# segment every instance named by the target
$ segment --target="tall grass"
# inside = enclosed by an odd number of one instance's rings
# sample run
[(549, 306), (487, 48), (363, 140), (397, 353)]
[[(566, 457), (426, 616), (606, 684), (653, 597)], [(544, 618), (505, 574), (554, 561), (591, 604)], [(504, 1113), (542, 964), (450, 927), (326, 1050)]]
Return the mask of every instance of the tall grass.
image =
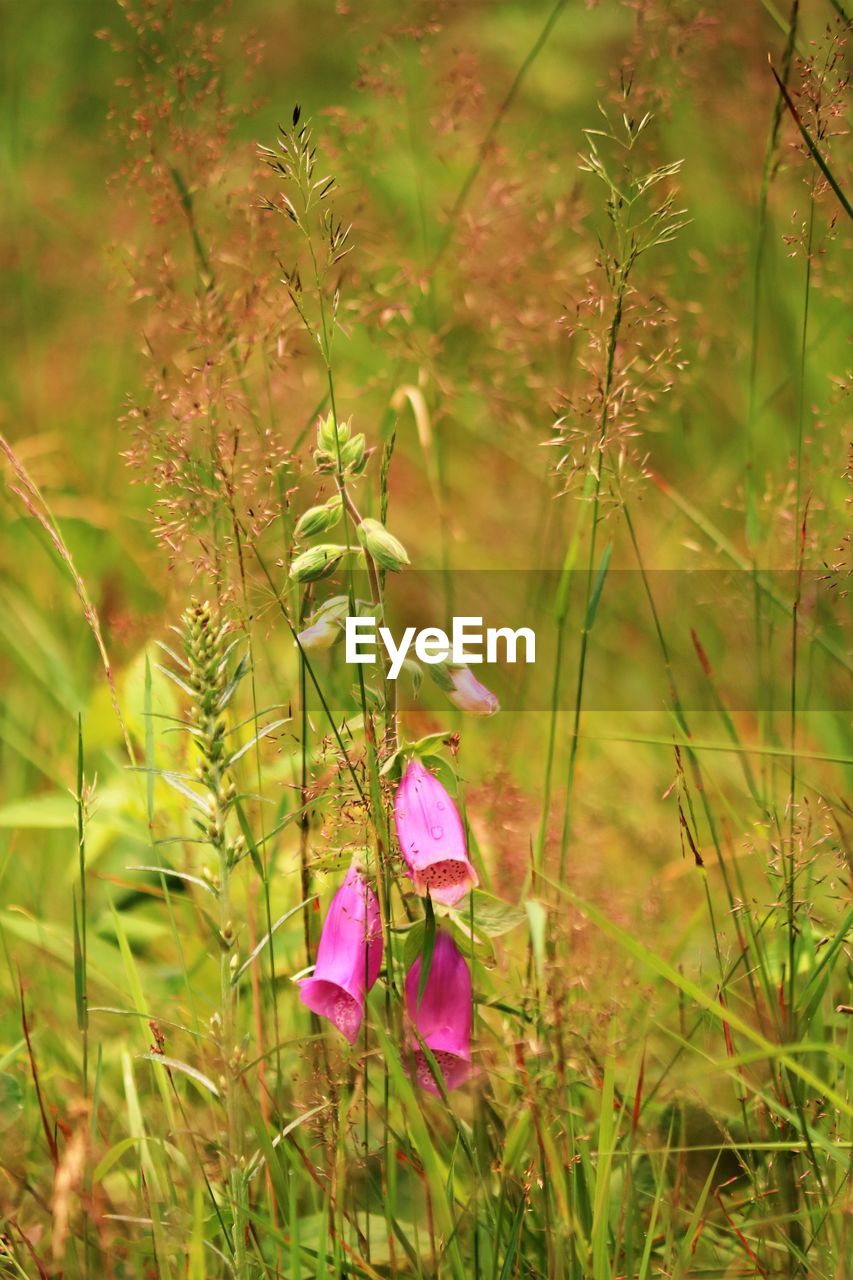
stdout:
[[(734, 30), (677, 6), (516, 9), (406, 17), (380, 4), (328, 38), (320, 10), (303, 15), (308, 44), (282, 84), (275, 47), (262, 59), (240, 13), (151, 0), (122, 4), (105, 78), (118, 79), (109, 201), (131, 297), (118, 315), (134, 351), (122, 364), (123, 428), (97, 483), (84, 426), (73, 426), (77, 461), (64, 480), (49, 432), (35, 422), (2, 434), (5, 479), (0, 822), (0, 1135), (0, 1272), (13, 1276), (560, 1278), (842, 1276), (849, 1253), (849, 811), (841, 786), (850, 757), (845, 708), (830, 704), (850, 661), (811, 603), (844, 593), (840, 522), (844, 465), (834, 441), (843, 303), (838, 251), (847, 199), (838, 155), (844, 33), (837, 13), (795, 3), (787, 21), (758, 7)], [(463, 610), (468, 564), (551, 571), (549, 706), (497, 712), (450, 667), (347, 667), (339, 630), (345, 614), (390, 618), (393, 591), (416, 569), (436, 569), (442, 610)], [(355, 1037), (341, 1035), (351, 1004), (324, 1018), (300, 1002), (298, 982), (321, 968), (323, 919), (350, 866), (377, 897), (383, 956)], [(477, 888), (453, 903), (419, 891), (400, 816), (408, 762), (420, 760), (458, 811)], [(752, 703), (716, 662), (700, 619), (666, 607), (657, 570), (719, 567), (749, 581), (751, 617), (720, 601), (723, 648), (743, 648)], [(447, 1017), (472, 1026), (470, 1076), (455, 1088), (450, 1055), (418, 1019), (448, 935), (473, 983), (470, 1009), (446, 990)], [(629, 664), (641, 630), (654, 637), (648, 686), (663, 672), (666, 703), (638, 711), (595, 701), (609, 663)], [(600, 628), (618, 590), (617, 568), (639, 576), (641, 605), (614, 656)], [(234, 88), (239, 49), (276, 100), (269, 109)], [(358, 64), (358, 92), (330, 92), (330, 68), (345, 55)], [(568, 58), (583, 101), (560, 98)], [(741, 122), (763, 121), (757, 146)]]

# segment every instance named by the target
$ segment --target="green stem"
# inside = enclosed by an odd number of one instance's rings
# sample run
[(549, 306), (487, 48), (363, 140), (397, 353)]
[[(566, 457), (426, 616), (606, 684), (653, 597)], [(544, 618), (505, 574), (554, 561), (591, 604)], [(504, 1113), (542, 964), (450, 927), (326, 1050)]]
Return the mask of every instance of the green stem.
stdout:
[(580, 727), (590, 626), (589, 609), (594, 581), (597, 532), (600, 515), (600, 502), (602, 475), (606, 454), (610, 404), (616, 349), (621, 325), (629, 265), (624, 263), (618, 271), (614, 308), (608, 335), (606, 368), (597, 444), (597, 462), (594, 467), (592, 506), (592, 524), (587, 565), (584, 612), (581, 634), (577, 683), (576, 687), (567, 777), (567, 789), (560, 846), (560, 881), (565, 882), (568, 848), (571, 829), (572, 801)]
[[(767, 231), (769, 193), (778, 147), (779, 134), (784, 107), (783, 91), (789, 77), (796, 44), (799, 6), (799, 0), (792, 0), (786, 42), (782, 59), (782, 75), (774, 106), (769, 135), (765, 151), (759, 200), (752, 287), (752, 305), (745, 451), (745, 532), (751, 560), (753, 595), (753, 626), (756, 681), (759, 692), (757, 700), (759, 735), (762, 745), (767, 739), (770, 728), (770, 713), (760, 691), (765, 687), (763, 639), (764, 629), (763, 604), (758, 577), (756, 552), (760, 536), (755, 479), (755, 432), (761, 288)], [(768, 808), (768, 766), (766, 757), (761, 757), (762, 806)]]
[(797, 777), (796, 745), (798, 633), (798, 621), (801, 599), (805, 533), (802, 496), (802, 476), (806, 353), (809, 317), (814, 221), (814, 182), (810, 191), (810, 206), (807, 238), (796, 433), (796, 468), (794, 538), (795, 591), (792, 608), (791, 637), (790, 727), (789, 822), (788, 836), (789, 848), (786, 894), (787, 904), (788, 951), (788, 994), (789, 1036), (796, 1036), (795, 996), (796, 992), (796, 932), (795, 928), (796, 902), (795, 896), (796, 864), (795, 842), (796, 822), (795, 810)]

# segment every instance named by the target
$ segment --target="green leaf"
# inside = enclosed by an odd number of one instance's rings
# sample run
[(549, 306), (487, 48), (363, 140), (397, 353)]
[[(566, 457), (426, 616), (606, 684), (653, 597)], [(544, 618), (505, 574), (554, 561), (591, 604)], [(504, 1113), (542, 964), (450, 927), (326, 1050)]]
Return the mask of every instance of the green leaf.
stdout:
[(430, 678), (438, 687), (443, 692), (450, 695), (454, 690), (454, 685), (449, 673), (449, 668), (446, 662), (431, 663), (426, 666), (426, 671)]
[(420, 758), (423, 766), (435, 775), (449, 793), (455, 796), (458, 792), (458, 784), (456, 775), (450, 764), (440, 756), (432, 755), (425, 755)]
[(149, 657), (146, 652), (145, 659), (144, 689), (145, 751), (146, 783), (146, 813), (149, 831), (153, 833), (155, 811), (154, 807), (155, 759), (152, 670)]
[(185, 781), (177, 775), (169, 771), (164, 770), (160, 775), (167, 784), (180, 794), (191, 801), (207, 818), (211, 815), (210, 802), (187, 785)]
[(161, 1139), (150, 1135), (141, 1134), (122, 1139), (112, 1147), (108, 1151), (93, 1171), (92, 1176), (94, 1184), (100, 1183), (107, 1175), (126, 1152), (144, 1143), (150, 1143), (165, 1146)]
[(814, 1070), (807, 1060), (804, 1064), (798, 1060), (799, 1046), (780, 1046), (768, 1040), (730, 1006), (722, 1007), (716, 994), (711, 994), (672, 966), (669, 962), (646, 947), (631, 933), (617, 924), (595, 906), (581, 898), (566, 886), (560, 886), (560, 890), (567, 899), (609, 939), (623, 947), (626, 952), (650, 971), (673, 986), (721, 1025), (727, 1023), (732, 1030), (751, 1042), (767, 1061), (779, 1063), (846, 1116), (853, 1117), (853, 1105)]
[(143, 1059), (157, 1063), (169, 1069), (183, 1073), (201, 1087), (211, 1093), (214, 1097), (219, 1098), (219, 1091), (213, 1081), (196, 1068), (182, 1061), (156, 1053), (151, 1052), (141, 1055)]
[(420, 757), (432, 752), (432, 749), (447, 744), (452, 736), (446, 731), (441, 731), (427, 735), (408, 745), (407, 749)]
[(266, 883), (266, 878), (263, 860), (256, 842), (247, 817), (238, 798), (235, 802), (235, 810), (240, 828), (250, 855), (254, 868), (262, 882)]
[(231, 767), (259, 741), (270, 734), (288, 722), (289, 717), (275, 720), (269, 723), (251, 737), (249, 741), (240, 747), (229, 759), (227, 763), (227, 767)]
[(514, 1268), (515, 1258), (522, 1230), (522, 1224), (526, 1205), (524, 1197), (520, 1196), (515, 1218), (510, 1231), (510, 1238), (500, 1275), (500, 1280), (509, 1280), (515, 1273)]
[[(417, 758), (428, 768), (446, 771), (450, 768), (441, 756), (433, 754), (432, 749), (448, 743), (450, 735), (444, 731), (427, 735), (417, 741), (406, 744), (390, 755), (385, 761), (380, 772), (380, 776), (397, 778), (402, 775), (408, 757)], [(452, 789), (456, 792), (456, 781), (454, 775)]]
[(418, 1007), (423, 999), (431, 968), (434, 951), (436, 931), (434, 908), (428, 892), (425, 899), (425, 913), (424, 932), (422, 949), (420, 954), (421, 964), (418, 987), (417, 1001)]
[(598, 1137), (598, 1148), (592, 1229), (593, 1271), (595, 1276), (606, 1280), (612, 1274), (610, 1263), (610, 1231), (609, 1212), (615, 1135), (614, 1116), (614, 1080), (615, 1064), (612, 1055), (607, 1055), (600, 1098)]
[(585, 630), (590, 631), (593, 625), (612, 554), (612, 543), (608, 543), (602, 556), (590, 598), (585, 621)]
[(527, 916), (524, 909), (508, 903), (482, 890), (475, 889), (472, 895), (466, 897), (452, 910), (460, 917), (467, 930), (471, 919), (471, 906), (473, 897), (473, 925), (475, 933), (483, 933), (493, 937), (500, 936), (523, 924)]
[(423, 949), (425, 929), (425, 920), (419, 920), (406, 930), (403, 950), (404, 967), (407, 973), (414, 964)]
[(389, 777), (394, 780), (398, 780), (402, 774), (403, 763), (405, 759), (405, 753), (402, 748), (390, 754), (384, 762), (380, 771), (380, 777)]
[(159, 663), (153, 663), (154, 668), (163, 674), (187, 695), (193, 700), (197, 695), (190, 685), (169, 668), (166, 667)]
[(312, 895), (283, 914), (274, 922), (271, 928), (258, 943), (245, 961), (236, 972), (232, 980), (232, 986), (235, 985), (270, 941), (279, 928), (308, 904), (316, 900), (316, 895)]
[(165, 866), (134, 864), (127, 867), (128, 871), (152, 873), (157, 876), (168, 876), (199, 887), (215, 897), (218, 896), (212, 884), (199, 877), (186, 873), (177, 871)]
[(67, 792), (52, 792), (20, 799), (0, 807), (0, 828), (55, 829), (77, 829), (77, 815), (74, 800)]
[(229, 705), (240, 683), (249, 669), (249, 661), (248, 654), (244, 654), (240, 659), (229, 682), (218, 699), (217, 710), (221, 712)]
[(77, 900), (75, 892), (72, 896), (73, 920), (73, 950), (75, 999), (77, 1022), (78, 1029), (82, 1032), (88, 1028), (88, 1016), (86, 1002), (86, 994), (85, 967), (78, 920)]
[(542, 903), (534, 899), (528, 899), (525, 904), (525, 910), (527, 915), (533, 954), (534, 964), (539, 982), (541, 983), (544, 971), (545, 954), (546, 910)]
[[(30, 919), (18, 910), (0, 911), (0, 927), (40, 952), (51, 956), (62, 965), (73, 969), (73, 933), (65, 926), (40, 920)], [(114, 947), (105, 945), (103, 941), (90, 936), (87, 949), (88, 963), (87, 971), (89, 979), (112, 991), (121, 990), (121, 984), (116, 975)]]
[(433, 1210), (438, 1229), (444, 1242), (444, 1254), (453, 1280), (469, 1280), (469, 1274), (462, 1259), (451, 1202), (446, 1191), (446, 1170), (436, 1148), (436, 1133), (427, 1123), (417, 1095), (401, 1062), (399, 1046), (384, 1031), (378, 1023), (375, 1028), (392, 1081), (395, 1095), (411, 1135), (412, 1146), (423, 1166), (425, 1181), (431, 1195)]

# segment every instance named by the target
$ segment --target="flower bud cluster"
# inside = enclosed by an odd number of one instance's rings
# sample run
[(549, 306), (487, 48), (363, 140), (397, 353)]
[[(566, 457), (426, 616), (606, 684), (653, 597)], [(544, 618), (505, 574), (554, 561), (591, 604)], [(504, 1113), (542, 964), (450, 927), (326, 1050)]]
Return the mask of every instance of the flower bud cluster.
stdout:
[[(346, 481), (363, 474), (368, 456), (363, 433), (352, 435), (350, 421), (336, 422), (332, 413), (318, 422), (314, 460), (319, 472), (335, 474), (339, 491), (325, 502), (306, 510), (296, 524), (295, 533), (297, 539), (326, 535), (340, 522), (346, 504), (355, 520), (360, 548), (326, 542), (309, 547), (292, 560), (289, 571), (290, 580), (306, 583), (318, 581), (332, 574), (348, 552), (365, 554), (381, 570), (399, 571), (410, 563), (405, 546), (387, 530), (382, 522), (373, 518), (361, 518), (347, 493)], [(332, 628), (318, 628), (308, 638), (320, 647), (329, 647), (336, 637)]]
[(317, 447), (314, 452), (314, 461), (319, 471), (338, 474), (342, 477), (359, 477), (363, 472), (367, 462), (368, 455), (364, 433), (352, 435), (349, 421), (335, 423), (334, 416), (330, 413), (325, 419), (321, 419), (317, 433)]

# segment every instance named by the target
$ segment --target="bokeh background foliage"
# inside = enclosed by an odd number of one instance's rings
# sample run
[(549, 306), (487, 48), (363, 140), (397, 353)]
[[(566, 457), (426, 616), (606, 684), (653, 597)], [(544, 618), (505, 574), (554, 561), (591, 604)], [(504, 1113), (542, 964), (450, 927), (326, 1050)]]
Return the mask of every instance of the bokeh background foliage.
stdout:
[[(188, 0), (35, 0), (3, 7), (0, 412), (4, 440), (0, 557), (0, 1268), (3, 1274), (540, 1277), (843, 1275), (850, 1135), (846, 766), (850, 743), (845, 709), (809, 711), (810, 620), (800, 618), (794, 714), (762, 672), (791, 646), (793, 599), (768, 599), (756, 571), (805, 568), (843, 600), (845, 576), (846, 211), (812, 160), (768, 68), (767, 53), (842, 191), (851, 189), (843, 121), (845, 11), (838, 2), (705, 6), (682, 0), (404, 5), (246, 1), (223, 10)], [(319, 490), (310, 459), (316, 413), (327, 407), (324, 369), (281, 281), (300, 256), (288, 221), (262, 208), (278, 191), (255, 146), (272, 146), (298, 100), (336, 189), (335, 210), (353, 241), (331, 284), (341, 286), (334, 360), (338, 408), (377, 450), (359, 501), (378, 516), (378, 451), (394, 435), (387, 517), (418, 567), (438, 571), (453, 604), (453, 569), (584, 569), (602, 400), (611, 418), (596, 537), (614, 569), (726, 569), (756, 576), (756, 615), (732, 618), (732, 643), (753, 646), (754, 708), (730, 713), (716, 685), (713, 712), (506, 712), (480, 723), (448, 709), (405, 715), (404, 737), (446, 731), (484, 885), (510, 905), (476, 956), (478, 1081), (446, 1103), (413, 1092), (386, 1042), (379, 1000), (370, 1007), (376, 1035), (364, 1060), (310, 1022), (291, 983), (319, 929), (319, 911), (293, 915), (249, 974), (239, 1010), (243, 1065), (242, 1167), (252, 1169), (236, 1255), (218, 1106), (204, 1080), (219, 1071), (200, 1028), (216, 1006), (216, 932), (204, 912), (204, 887), (130, 869), (159, 862), (201, 876), (185, 797), (152, 771), (188, 767), (188, 745), (172, 724), (187, 702), (154, 664), (192, 595), (216, 599), (252, 652), (235, 720), (284, 720), (240, 765), (250, 831), (271, 833), (260, 876), (243, 864), (234, 895), (244, 956), (304, 895), (305, 873), (324, 904), (348, 855), (371, 840), (321, 715), (302, 718), (299, 661), (283, 614), (301, 609), (287, 575), (294, 520)], [(659, 171), (673, 230), (632, 265), (611, 385), (606, 372), (625, 213), (588, 164), (591, 145), (622, 181), (625, 148), (583, 130), (607, 128), (601, 107), (622, 139), (652, 112), (629, 157), (633, 176)], [(316, 664), (340, 717), (354, 713), (349, 674), (328, 656)], [(582, 642), (584, 572), (563, 621), (567, 665)], [(202, 446), (214, 422), (235, 450), (219, 473)], [(664, 643), (690, 653), (691, 617), (675, 617)], [(161, 1045), (189, 1070), (167, 1075), (142, 1057)], [(591, 630), (588, 664), (620, 661)], [(80, 979), (84, 948), (90, 1013), (84, 1038)], [(85, 884), (77, 846), (85, 818)]]

